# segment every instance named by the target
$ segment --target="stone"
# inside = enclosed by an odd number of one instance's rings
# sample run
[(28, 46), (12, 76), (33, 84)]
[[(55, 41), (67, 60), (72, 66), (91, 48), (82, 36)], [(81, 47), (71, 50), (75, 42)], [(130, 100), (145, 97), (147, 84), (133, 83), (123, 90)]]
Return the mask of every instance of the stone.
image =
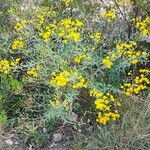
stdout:
[(9, 139), (5, 141), (8, 145), (13, 145), (15, 143), (10, 139)]
[(55, 142), (59, 142), (62, 138), (62, 134), (60, 133), (54, 133), (53, 136), (53, 141)]

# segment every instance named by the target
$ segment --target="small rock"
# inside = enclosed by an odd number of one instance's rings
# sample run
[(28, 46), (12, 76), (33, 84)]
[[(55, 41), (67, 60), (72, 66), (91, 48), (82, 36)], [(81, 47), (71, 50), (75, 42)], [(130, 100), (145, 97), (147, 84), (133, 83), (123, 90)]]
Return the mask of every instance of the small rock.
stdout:
[(43, 128), (43, 133), (46, 133), (47, 131), (47, 129), (45, 128)]
[(70, 115), (69, 113), (68, 120), (73, 122), (77, 122), (78, 116), (76, 113), (72, 112)]
[(16, 140), (15, 144), (17, 145), (18, 143)]
[(14, 142), (10, 139), (9, 139), (5, 141), (8, 145), (13, 145)]
[(147, 36), (146, 39), (147, 42), (150, 43), (150, 36)]
[(53, 141), (55, 142), (59, 142), (62, 138), (62, 134), (60, 133), (54, 133), (53, 136)]
[(53, 142), (50, 146), (49, 144), (49, 148), (53, 148), (53, 147), (57, 146), (57, 144)]

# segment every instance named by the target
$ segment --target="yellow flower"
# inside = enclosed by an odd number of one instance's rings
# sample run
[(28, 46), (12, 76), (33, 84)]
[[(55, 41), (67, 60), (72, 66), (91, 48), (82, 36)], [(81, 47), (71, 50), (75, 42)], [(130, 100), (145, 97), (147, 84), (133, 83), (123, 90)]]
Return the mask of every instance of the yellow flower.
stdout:
[(141, 55), (141, 51), (137, 51), (136, 54), (136, 56), (140, 56)]
[(15, 70), (21, 58), (17, 58), (13, 61), (10, 61), (10, 62), (6, 59), (0, 60), (0, 72), (2, 72), (6, 74), (8, 74), (10, 70)]
[(80, 38), (80, 33), (77, 33), (72, 31), (72, 32), (69, 33), (68, 36), (65, 37), (73, 40), (76, 42), (78, 42)]
[[(95, 108), (96, 108), (98, 112), (98, 116), (96, 120), (97, 122), (102, 124), (105, 125), (112, 119), (114, 121), (115, 121), (120, 118), (120, 115), (116, 109), (115, 111), (113, 110), (115, 112), (111, 112), (113, 111), (111, 110), (113, 105), (115, 106), (119, 106), (120, 108), (121, 104), (119, 101), (115, 100), (114, 96), (112, 94), (108, 93), (104, 94), (106, 95), (101, 94), (100, 93), (101, 97), (103, 95), (103, 97), (99, 98), (98, 97), (95, 101)], [(93, 90), (90, 91), (90, 96), (97, 96), (98, 92), (99, 91)]]
[(124, 86), (129, 87), (131, 86), (131, 83), (125, 83)]
[(65, 26), (70, 25), (72, 24), (72, 23), (71, 19), (62, 19), (61, 22), (62, 25), (67, 25)]
[(82, 54), (81, 56), (75, 57), (74, 62), (76, 63), (80, 63), (82, 61), (83, 57)]
[(131, 62), (133, 63), (131, 64), (137, 64), (138, 62), (138, 60), (137, 59), (133, 59)]
[(119, 102), (117, 102), (117, 106), (121, 107), (121, 103)]
[(65, 34), (65, 30), (63, 29), (61, 29), (58, 34), (58, 35), (60, 38), (64, 36)]
[(51, 73), (52, 76), (56, 76), (56, 72), (55, 71)]
[(13, 68), (14, 67), (18, 64), (21, 59), (22, 58), (16, 58), (15, 61), (10, 62), (10, 64)]
[(57, 25), (55, 23), (51, 23), (53, 24), (50, 24), (50, 26), (52, 29), (53, 30), (57, 29)]
[(76, 22), (75, 26), (76, 25), (78, 27), (83, 27), (84, 25), (85, 24), (77, 19)]
[(103, 93), (102, 92), (98, 92), (96, 95), (97, 98), (102, 97)]
[(113, 9), (111, 9), (111, 10), (103, 12), (102, 14), (101, 12), (101, 16), (104, 16), (102, 17), (106, 18), (107, 21), (110, 22), (115, 20), (116, 18), (115, 10)]
[(24, 42), (22, 40), (18, 39), (14, 41), (12, 45), (12, 49), (17, 50), (15, 49), (23, 48), (24, 44)]
[(83, 59), (87, 59), (89, 62), (91, 59), (90, 53), (89, 55), (88, 53), (84, 55), (80, 55), (76, 57), (75, 56), (74, 62), (76, 63), (80, 63)]
[(95, 34), (90, 35), (90, 38), (98, 42), (102, 37), (101, 33), (97, 32), (93, 33)]
[(19, 21), (15, 26), (15, 29), (18, 30), (22, 30), (23, 29), (26, 22), (26, 20), (22, 19), (24, 20)]
[(117, 57), (116, 54), (112, 53), (111, 56), (112, 60), (113, 59)]
[(63, 1), (66, 7), (67, 6), (68, 7), (73, 1), (74, 0), (63, 0)]
[(110, 69), (112, 67), (113, 63), (109, 58), (106, 58), (102, 60), (102, 64), (103, 62), (107, 68)]
[(64, 71), (60, 73), (56, 76), (56, 75), (54, 72), (55, 78), (53, 78), (50, 80), (50, 84), (55, 85), (62, 87), (66, 86), (69, 82), (71, 80), (69, 79), (70, 73), (68, 71), (64, 70)]
[(145, 59), (148, 55), (148, 53), (146, 52), (142, 52), (142, 55)]
[(50, 29), (45, 32), (41, 34), (45, 42), (46, 42), (50, 39), (51, 35), (52, 34)]
[(143, 21), (139, 21), (136, 23), (136, 27), (140, 30), (141, 34), (145, 37), (148, 36), (149, 32), (150, 21), (150, 17), (146, 17)]
[(139, 72), (142, 73), (150, 73), (150, 70), (146, 69), (140, 69)]
[(125, 92), (126, 96), (128, 96), (132, 93), (129, 92)]
[(144, 29), (141, 31), (143, 36), (146, 37), (148, 34), (148, 30), (146, 29)]
[(29, 75), (35, 78), (39, 77), (38, 76), (38, 74), (35, 68), (32, 68), (28, 70), (27, 73)]
[(4, 59), (5, 60), (1, 60), (0, 63), (0, 72), (2, 72), (6, 74), (8, 74), (10, 69), (10, 64), (8, 60)]
[(85, 80), (82, 76), (79, 76), (78, 79), (79, 81), (78, 82), (73, 84), (72, 87), (73, 88), (75, 89), (80, 88), (87, 88), (87, 84)]
[(38, 16), (37, 18), (37, 22), (40, 27), (44, 22), (45, 20), (44, 16)]

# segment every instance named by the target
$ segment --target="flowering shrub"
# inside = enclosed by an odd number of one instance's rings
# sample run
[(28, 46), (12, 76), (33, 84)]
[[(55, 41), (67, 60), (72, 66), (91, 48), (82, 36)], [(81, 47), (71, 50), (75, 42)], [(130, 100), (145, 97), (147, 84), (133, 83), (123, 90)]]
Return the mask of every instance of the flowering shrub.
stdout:
[[(139, 72), (140, 74), (137, 76), (131, 78), (133, 79), (129, 82), (123, 84), (125, 85), (120, 87), (125, 89), (125, 93), (127, 96), (135, 94), (140, 94), (141, 92), (142, 91), (148, 88), (149, 83), (150, 85), (150, 79), (149, 81), (148, 77), (146, 77), (149, 72), (149, 70), (145, 69), (140, 69)], [(130, 77), (131, 76), (131, 72), (129, 72)]]
[(115, 11), (116, 10), (112, 9), (111, 10), (103, 12), (101, 15), (109, 22), (110, 22), (116, 19)]
[[(38, 122), (40, 119), (40, 126), (47, 126), (48, 122), (55, 121), (70, 122), (69, 115), (80, 112), (83, 116), (83, 111), (88, 112), (88, 119), (94, 118), (100, 126), (109, 125), (122, 119), (125, 104), (129, 96), (139, 96), (144, 92), (146, 93), (150, 84), (149, 75), (150, 71), (147, 67), (149, 60), (148, 46), (141, 42), (144, 38), (150, 34), (149, 29), (150, 20), (149, 17), (143, 16), (146, 19), (137, 19), (141, 16), (135, 16), (138, 18), (131, 18), (129, 22), (123, 15), (122, 9), (127, 6), (134, 7), (134, 3), (130, 1), (123, 1), (122, 3), (116, 1), (108, 6), (102, 6), (107, 8), (102, 11), (99, 7), (97, 19), (94, 10), (93, 14), (97, 20), (96, 22), (89, 20), (91, 16), (69, 15), (68, 10), (77, 4), (72, 0), (64, 0), (56, 7), (46, 7), (42, 6), (34, 11), (37, 12), (26, 19), (23, 15), (14, 23), (12, 32), (3, 34), (3, 40), (1, 44), (0, 50), (2, 54), (0, 54), (0, 76), (2, 79), (0, 95), (5, 100), (2, 104), (0, 100), (0, 107), (9, 113), (1, 113), (9, 116), (8, 120), (14, 117), (14, 110), (8, 111), (6, 105), (12, 106), (11, 100), (9, 101), (10, 97), (19, 101), (16, 109), (19, 113), (15, 115), (17, 122), (16, 128), (22, 131), (26, 129), (23, 122), (27, 122), (26, 126), (31, 125), (36, 126), (34, 132), (26, 131), (32, 137), (38, 129)], [(132, 30), (137, 30), (129, 35), (127, 30)], [(90, 28), (94, 24), (98, 24), (101, 28), (96, 27)], [(82, 111), (81, 107), (85, 102), (86, 107)], [(130, 15), (131, 10), (129, 9), (126, 15)], [(126, 21), (131, 29), (125, 26)], [(129, 23), (135, 22), (132, 27)], [(3, 44), (9, 41), (9, 44)], [(6, 83), (7, 79), (10, 83)], [(61, 14), (61, 9), (64, 10)], [(123, 26), (124, 31), (121, 30)]]
[(9, 74), (10, 71), (14, 72), (12, 71), (15, 69), (16, 69), (18, 64), (20, 60), (20, 58), (16, 58), (15, 61), (11, 61), (10, 63), (7, 59), (2, 59), (0, 62), (0, 71), (5, 74)]
[(141, 33), (144, 37), (148, 36), (149, 32), (150, 28), (149, 30), (150, 21), (150, 17), (146, 17), (143, 21), (137, 21), (136, 26), (140, 31)]

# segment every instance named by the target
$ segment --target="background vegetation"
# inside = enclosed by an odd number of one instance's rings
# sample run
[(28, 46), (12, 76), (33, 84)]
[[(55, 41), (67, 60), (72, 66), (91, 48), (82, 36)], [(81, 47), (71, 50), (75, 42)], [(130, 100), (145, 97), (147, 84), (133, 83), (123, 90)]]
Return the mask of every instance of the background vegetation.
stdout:
[[(32, 148), (41, 149), (53, 143), (67, 143), (66, 148), (78, 150), (86, 149), (93, 150), (103, 149), (110, 150), (133, 149), (146, 150), (150, 149), (150, 97), (149, 92), (150, 78), (149, 54), (150, 42), (150, 4), (148, 0), (114, 0), (110, 1), (78, 0), (44, 0), (36, 1), (24, 0), (20, 1), (16, 0), (1, 0), (0, 3), (0, 126), (4, 131), (3, 137), (10, 133), (16, 136), (10, 139), (18, 141), (17, 145), (21, 145), (22, 149)], [(3, 149), (7, 149), (4, 144)]]

